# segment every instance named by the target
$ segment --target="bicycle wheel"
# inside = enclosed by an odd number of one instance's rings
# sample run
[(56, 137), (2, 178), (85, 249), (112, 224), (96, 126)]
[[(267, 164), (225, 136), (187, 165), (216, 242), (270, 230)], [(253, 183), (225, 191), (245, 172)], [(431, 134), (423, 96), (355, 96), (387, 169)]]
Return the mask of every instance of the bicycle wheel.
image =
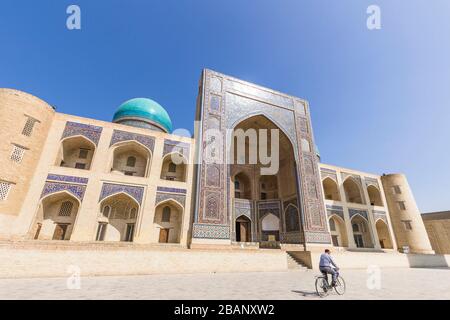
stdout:
[(316, 279), (315, 286), (317, 294), (321, 297), (324, 297), (328, 295), (328, 292), (326, 280), (322, 277), (317, 277)]
[(346, 289), (346, 285), (344, 280), (341, 276), (338, 276), (337, 280), (336, 278), (336, 284), (334, 288), (337, 294), (339, 295), (343, 295), (345, 293)]

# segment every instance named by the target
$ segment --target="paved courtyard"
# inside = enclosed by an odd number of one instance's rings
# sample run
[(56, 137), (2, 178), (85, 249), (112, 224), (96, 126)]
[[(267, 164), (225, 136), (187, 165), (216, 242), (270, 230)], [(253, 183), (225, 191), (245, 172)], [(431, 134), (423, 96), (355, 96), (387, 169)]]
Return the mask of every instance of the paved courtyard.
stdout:
[[(0, 279), (0, 299), (202, 299), (321, 299), (316, 296), (314, 288), (314, 278), (316, 271), (300, 271), (244, 273), (196, 274), (101, 277), (81, 277), (81, 289), (67, 289), (67, 278), (4, 279)], [(343, 297), (333, 294), (324, 299), (450, 299), (450, 268), (444, 269), (413, 269), (391, 268), (381, 270), (381, 289), (369, 289), (367, 283), (369, 275), (366, 270), (343, 270), (343, 276), (347, 283), (347, 292)], [(372, 285), (377, 282), (369, 281)]]

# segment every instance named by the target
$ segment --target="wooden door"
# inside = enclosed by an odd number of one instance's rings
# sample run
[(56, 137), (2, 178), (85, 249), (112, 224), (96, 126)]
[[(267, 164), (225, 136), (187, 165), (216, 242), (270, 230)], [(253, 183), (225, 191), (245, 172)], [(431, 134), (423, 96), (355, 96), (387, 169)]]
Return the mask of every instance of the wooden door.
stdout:
[(160, 243), (168, 243), (169, 235), (169, 229), (160, 229), (159, 242)]
[(239, 223), (240, 227), (240, 241), (244, 242), (248, 242), (248, 223), (246, 222), (241, 222)]
[(53, 236), (53, 240), (64, 240), (68, 225), (66, 224), (57, 224), (55, 228), (54, 234)]

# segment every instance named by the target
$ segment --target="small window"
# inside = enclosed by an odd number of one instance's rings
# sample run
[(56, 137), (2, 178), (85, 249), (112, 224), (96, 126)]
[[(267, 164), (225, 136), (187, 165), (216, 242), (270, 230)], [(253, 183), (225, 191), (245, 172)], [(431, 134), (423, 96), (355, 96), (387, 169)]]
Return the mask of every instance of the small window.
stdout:
[(86, 169), (86, 164), (82, 163), (76, 163), (75, 166), (75, 168), (80, 169)]
[(397, 186), (393, 186), (392, 189), (394, 194), (400, 194), (402, 193), (401, 190), (400, 186), (396, 185)]
[(402, 221), (406, 230), (412, 230), (412, 225), (410, 220), (406, 220)]
[(136, 163), (136, 157), (132, 156), (131, 156), (127, 158), (127, 163), (125, 164), (129, 167), (135, 167)]
[(261, 194), (261, 200), (266, 200), (267, 198), (267, 193), (263, 192)]
[(87, 149), (80, 149), (79, 152), (79, 158), (82, 159), (87, 159), (88, 155), (88, 151), (90, 150)]
[(235, 192), (235, 198), (241, 198), (241, 192)]
[(330, 232), (331, 231), (336, 231), (336, 227), (335, 222), (333, 218), (332, 217), (329, 221)]
[(178, 167), (172, 162), (169, 163), (168, 172), (173, 173), (177, 172), (176, 171), (176, 167)]
[(167, 206), (163, 208), (162, 217), (162, 222), (170, 222), (170, 219), (171, 211), (170, 207)]
[(106, 206), (104, 207), (103, 208), (102, 213), (104, 217), (109, 218), (110, 216), (110, 210), (111, 212), (110, 206)]
[(19, 163), (22, 161), (26, 148), (17, 145), (13, 145), (13, 149), (11, 154), (10, 159), (18, 163)]
[(0, 201), (3, 201), (7, 199), (8, 195), (12, 185), (13, 184), (5, 181), (0, 181)]
[(234, 183), (235, 189), (236, 190), (240, 190), (240, 182), (236, 180)]
[(353, 223), (355, 224), (352, 224), (352, 230), (355, 232), (360, 232), (360, 228), (358, 224), (357, 223)]
[(104, 241), (107, 227), (107, 223), (99, 223), (98, 226), (96, 238), (96, 241)]
[(261, 186), (262, 189), (265, 189), (266, 187), (264, 183), (262, 183)]
[(29, 136), (31, 136), (34, 126), (36, 122), (40, 122), (38, 120), (31, 117), (27, 116), (27, 119), (22, 131), (22, 135)]
[(406, 206), (404, 201), (398, 201), (397, 203), (400, 210), (406, 210)]
[(70, 217), (72, 212), (73, 207), (73, 203), (70, 201), (64, 201), (61, 205), (58, 216), (63, 216)]
[(137, 215), (137, 210), (136, 208), (132, 208), (130, 211), (129, 219), (136, 219)]

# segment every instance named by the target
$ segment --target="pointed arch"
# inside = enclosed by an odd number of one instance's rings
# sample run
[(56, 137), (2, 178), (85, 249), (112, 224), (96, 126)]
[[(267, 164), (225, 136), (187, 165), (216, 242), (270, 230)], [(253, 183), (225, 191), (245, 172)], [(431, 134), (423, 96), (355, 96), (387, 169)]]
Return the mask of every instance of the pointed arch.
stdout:
[(381, 218), (379, 218), (375, 221), (375, 225), (380, 244), (381, 249), (393, 249), (392, 239), (389, 230), (387, 223)]
[[(143, 177), (148, 177), (152, 158), (152, 152), (148, 147), (136, 140), (124, 140), (113, 144), (110, 148), (110, 159), (108, 163), (108, 172), (111, 172), (115, 174), (136, 176)], [(134, 159), (133, 163), (129, 162), (130, 158)]]
[[(136, 223), (140, 215), (140, 204), (134, 197), (123, 191), (119, 191), (105, 197), (99, 201), (98, 218), (98, 222), (96, 236), (96, 241), (121, 241), (132, 242), (134, 239)], [(105, 208), (109, 208), (107, 211), (108, 215), (105, 214)]]
[(74, 135), (61, 139), (59, 148), (55, 162), (56, 167), (57, 166), (75, 168), (79, 169), (90, 170), (94, 157), (96, 149), (96, 144), (90, 139), (83, 135)]
[(322, 181), (323, 190), (324, 192), (324, 196), (326, 200), (341, 201), (341, 199), (338, 184), (335, 180), (329, 177), (325, 177)]
[(345, 225), (345, 221), (339, 215), (335, 214), (331, 214), (328, 218), (328, 223), (329, 227), (333, 245), (337, 247), (348, 247), (348, 237)]
[(360, 185), (354, 178), (350, 176), (345, 179), (343, 185), (346, 197), (347, 202), (351, 203), (364, 204), (362, 190)]
[[(154, 242), (165, 243), (180, 243), (181, 239), (181, 232), (183, 223), (184, 209), (182, 205), (174, 199), (170, 198), (164, 200), (157, 204), (155, 208), (154, 223), (154, 234), (159, 238), (154, 238)], [(167, 215), (167, 208), (169, 208), (170, 215)]]
[(34, 239), (45, 240), (69, 240), (73, 231), (81, 204), (81, 201), (74, 195), (66, 190), (62, 190), (57, 192), (45, 195), (44, 197), (40, 199), (36, 214), (35, 221), (31, 232)]
[(175, 181), (186, 182), (187, 178), (187, 169), (188, 159), (181, 153), (177, 151), (172, 151), (164, 156), (162, 161), (161, 174), (161, 179)]
[(383, 206), (383, 204), (380, 191), (379, 188), (371, 184), (367, 186), (367, 190), (369, 198), (370, 204), (373, 206)]

